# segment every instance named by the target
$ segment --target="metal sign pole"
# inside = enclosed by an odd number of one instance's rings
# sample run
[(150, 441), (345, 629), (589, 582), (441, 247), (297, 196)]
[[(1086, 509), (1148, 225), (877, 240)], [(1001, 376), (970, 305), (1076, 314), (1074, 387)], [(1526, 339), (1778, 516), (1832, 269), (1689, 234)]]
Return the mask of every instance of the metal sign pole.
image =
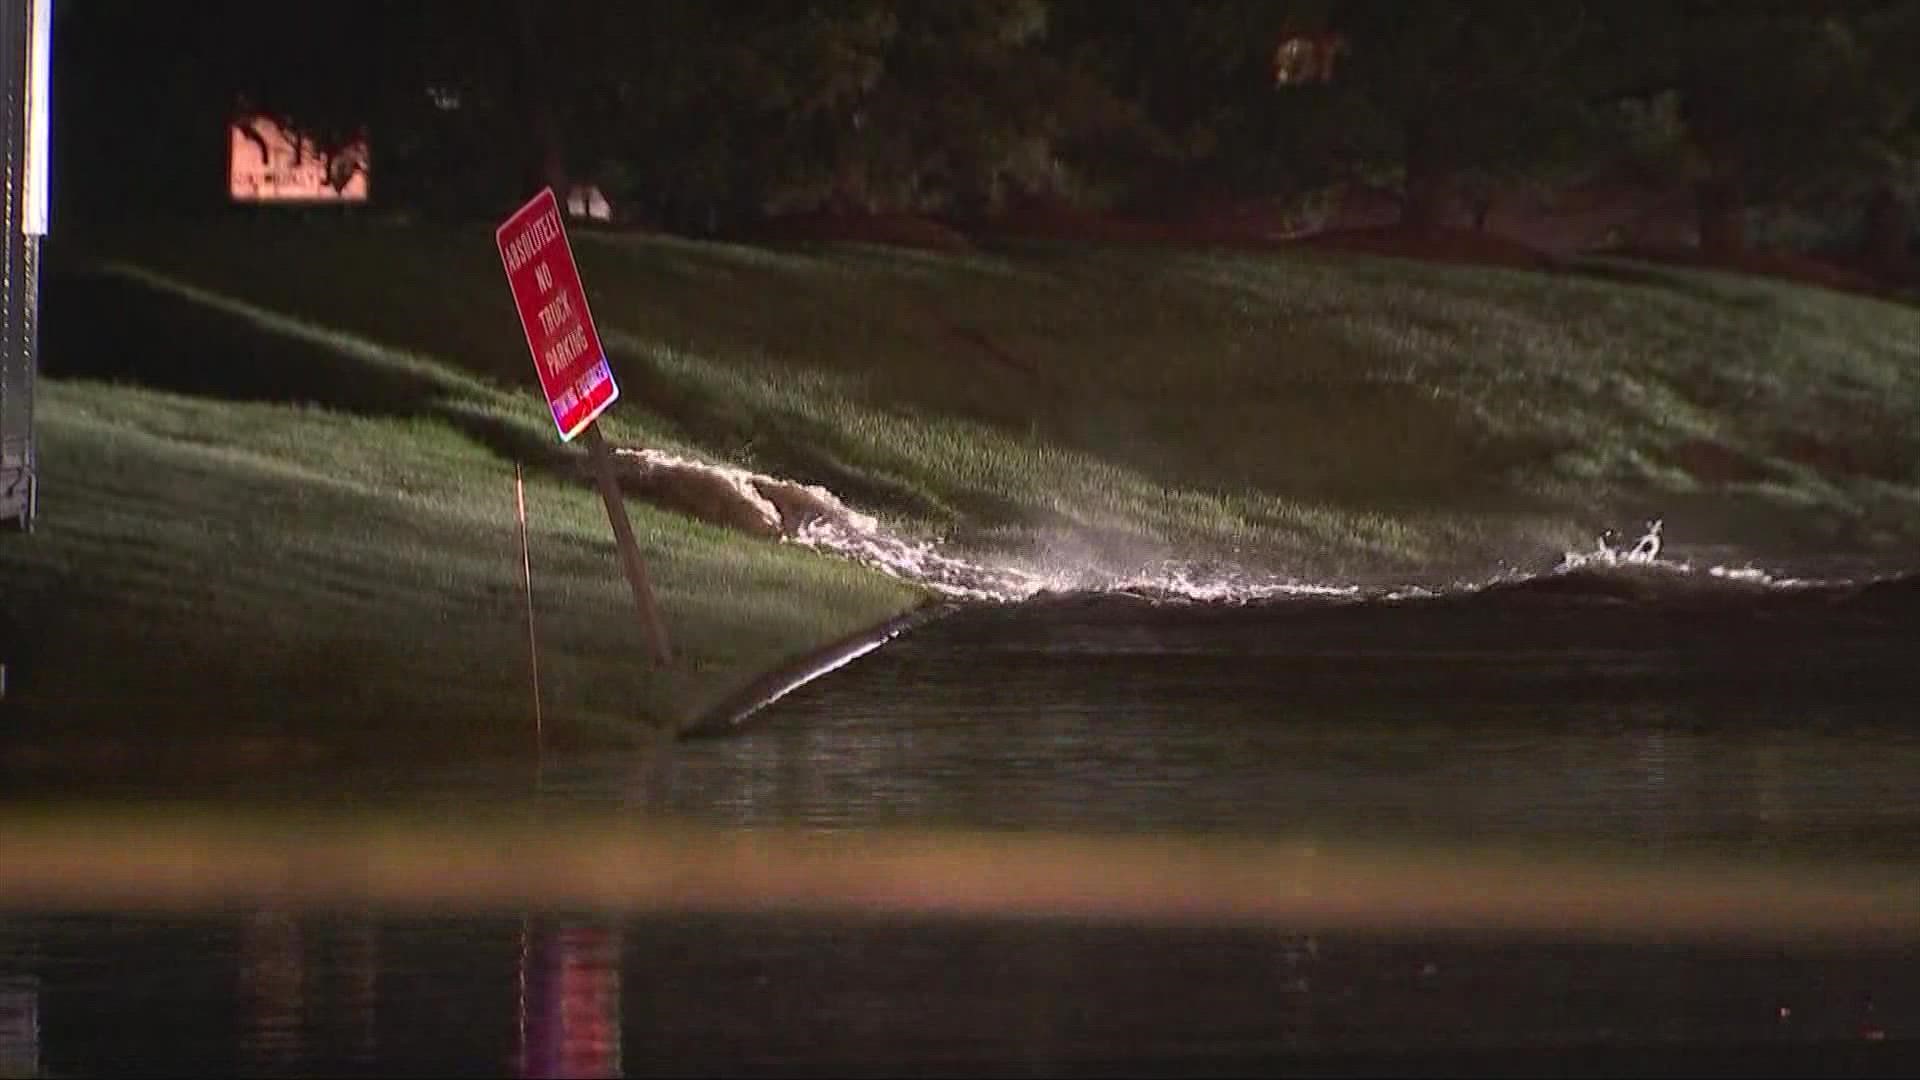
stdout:
[(672, 651), (620, 493), (611, 452), (597, 425), (597, 418), (618, 399), (619, 389), (596, 329), (553, 189), (540, 192), (496, 230), (496, 240), (522, 327), (561, 441), (585, 437), (596, 484), (606, 506), (624, 572), (638, 607), (652, 660), (658, 667), (671, 664)]
[(595, 481), (606, 508), (615, 537), (624, 571), (640, 613), (650, 652), (655, 665), (665, 667), (673, 661), (666, 629), (656, 606), (647, 572), (631, 527), (614, 470), (612, 454), (595, 421), (588, 424), (582, 433), (592, 459)]
[(515, 467), (517, 521), (523, 564), (523, 580), (530, 658), (530, 671), (536, 735), (536, 750), (543, 744), (543, 721), (536, 632), (532, 591), (528, 521), (525, 506), (523, 472), (521, 465), (516, 462)]

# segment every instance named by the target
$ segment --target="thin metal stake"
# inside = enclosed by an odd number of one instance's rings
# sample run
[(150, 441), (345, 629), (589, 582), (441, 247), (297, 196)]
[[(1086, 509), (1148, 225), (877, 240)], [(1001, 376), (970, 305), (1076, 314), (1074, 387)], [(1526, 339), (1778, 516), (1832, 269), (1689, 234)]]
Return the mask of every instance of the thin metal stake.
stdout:
[(543, 744), (543, 722), (532, 588), (528, 525), (525, 505), (523, 471), (521, 465), (515, 462), (516, 503), (519, 537), (523, 560), (523, 579), (529, 646), (531, 676), (537, 748)]

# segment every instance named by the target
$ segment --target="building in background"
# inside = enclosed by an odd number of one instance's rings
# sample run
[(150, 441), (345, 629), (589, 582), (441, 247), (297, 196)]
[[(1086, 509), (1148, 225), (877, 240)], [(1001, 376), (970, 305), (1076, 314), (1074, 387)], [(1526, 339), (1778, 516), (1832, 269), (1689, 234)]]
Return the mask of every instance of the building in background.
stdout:
[(611, 204), (598, 185), (585, 185), (575, 184), (567, 190), (565, 202), (566, 213), (571, 219), (601, 222), (611, 222), (613, 215)]
[(229, 198), (239, 203), (365, 203), (369, 197), (370, 151), (364, 137), (331, 153), (323, 152), (313, 139), (265, 115), (243, 115), (229, 122)]
[(0, 254), (0, 520), (30, 530), (36, 515), (38, 500), (34, 422), (34, 397), (38, 363), (39, 266), (40, 240), (48, 229), (49, 139), (49, 82), (52, 0), (0, 0), (0, 162), (4, 162), (4, 252)]

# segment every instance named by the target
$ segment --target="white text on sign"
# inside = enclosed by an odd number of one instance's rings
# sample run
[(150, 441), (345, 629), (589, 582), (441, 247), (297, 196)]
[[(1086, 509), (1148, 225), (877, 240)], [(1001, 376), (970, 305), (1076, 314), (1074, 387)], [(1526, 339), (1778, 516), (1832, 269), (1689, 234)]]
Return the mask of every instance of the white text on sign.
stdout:
[(505, 246), (504, 255), (509, 272), (516, 273), (547, 246), (562, 235), (557, 209), (537, 218), (522, 232)]
[(573, 311), (568, 294), (563, 291), (540, 310), (538, 316), (545, 334), (552, 335), (573, 318)]
[(559, 375), (571, 364), (588, 350), (589, 346), (584, 328), (576, 325), (573, 330), (545, 350), (542, 360), (551, 374)]

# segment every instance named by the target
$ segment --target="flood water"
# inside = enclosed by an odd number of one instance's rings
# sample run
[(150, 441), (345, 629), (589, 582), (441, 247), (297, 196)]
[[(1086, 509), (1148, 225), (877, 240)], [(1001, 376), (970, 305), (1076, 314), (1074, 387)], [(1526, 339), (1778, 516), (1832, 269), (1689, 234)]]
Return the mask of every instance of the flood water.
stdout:
[[(1564, 866), (1757, 867), (1793, 880), (1914, 880), (1920, 859), (1920, 584), (1909, 578), (1841, 588), (1766, 588), (1696, 576), (1588, 573), (1446, 597), (1280, 600), (1244, 605), (1157, 604), (1108, 595), (969, 609), (925, 627), (778, 701), (726, 737), (686, 741), (655, 762), (605, 755), (416, 775), (396, 769), (281, 789), (277, 798), (361, 814), (395, 812), (456, 824), (480, 808), (743, 827), (997, 837), (1168, 837), (1395, 853), (1503, 851), (1539, 872), (1486, 879), (1488, 890), (1551, 893)], [(1739, 923), (1676, 934), (1648, 891), (1644, 934), (1579, 926), (1333, 925), (1093, 917), (1070, 906), (967, 915), (803, 910), (454, 912), (232, 908), (186, 914), (39, 911), (0, 916), (0, 1075), (142, 1073), (646, 1075), (684, 1073), (1228, 1073), (1279, 1068), (1513, 1068), (1887, 1071), (1910, 1064), (1920, 1029), (1920, 936)], [(263, 796), (235, 790), (235, 812)]]

